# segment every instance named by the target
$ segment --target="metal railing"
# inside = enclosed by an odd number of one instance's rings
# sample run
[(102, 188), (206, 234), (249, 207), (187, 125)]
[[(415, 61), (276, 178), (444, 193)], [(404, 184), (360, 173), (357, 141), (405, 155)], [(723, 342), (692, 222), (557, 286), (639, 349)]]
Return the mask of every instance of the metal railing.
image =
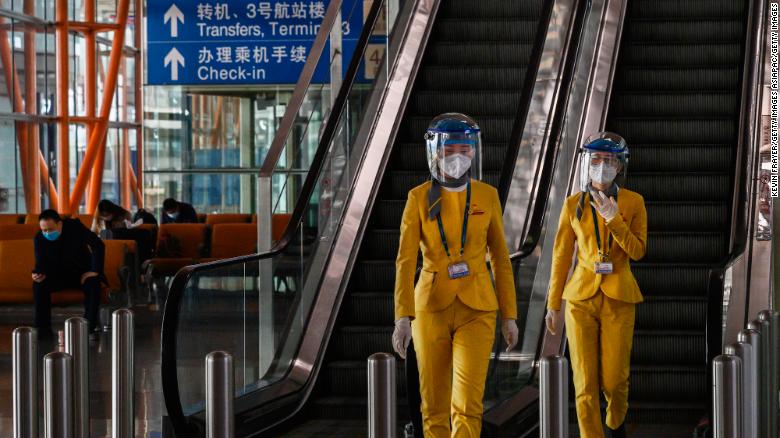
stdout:
[(713, 386), (712, 402), (713, 408), (712, 424), (714, 438), (775, 438), (778, 432), (778, 399), (780, 392), (778, 385), (778, 367), (780, 366), (777, 347), (780, 340), (780, 314), (773, 310), (764, 310), (759, 313), (757, 318), (749, 322), (746, 329), (740, 331), (737, 342), (726, 346), (723, 354), (714, 358), (712, 364)]
[(396, 387), (396, 364), (395, 357), (388, 353), (375, 353), (368, 358), (368, 438), (397, 438)]
[[(46, 355), (43, 360), (44, 392), (43, 410), (44, 437), (49, 438), (84, 438), (90, 436), (89, 399), (88, 322), (81, 317), (66, 319), (63, 344), (57, 346), (57, 350)], [(13, 400), (13, 438), (38, 438), (38, 349), (37, 330), (30, 327), (19, 327), (13, 331), (12, 376)], [(133, 426), (135, 418), (133, 407), (134, 392), (133, 377), (134, 368), (133, 355), (133, 312), (127, 309), (121, 309), (114, 312), (114, 331), (112, 341), (112, 436), (116, 438), (134, 438)]]

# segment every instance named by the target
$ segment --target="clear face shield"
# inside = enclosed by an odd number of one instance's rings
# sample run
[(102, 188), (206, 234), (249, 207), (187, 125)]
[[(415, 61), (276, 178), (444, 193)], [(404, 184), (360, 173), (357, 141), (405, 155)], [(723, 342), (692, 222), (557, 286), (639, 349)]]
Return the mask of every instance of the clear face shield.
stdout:
[(478, 179), (482, 178), (481, 161), (481, 142), (479, 129), (473, 121), (464, 116), (465, 120), (453, 119), (450, 114), (450, 119), (440, 120), (437, 127), (437, 121), (440, 117), (434, 120), (425, 135), (428, 165), (432, 176), (443, 185), (459, 186), (466, 183), (469, 178)]
[[(606, 132), (595, 135), (589, 138), (582, 149), (579, 172), (580, 190), (587, 191), (591, 182), (609, 186), (613, 182), (620, 187), (624, 186), (626, 179), (628, 163), (628, 150), (623, 139), (616, 134)], [(614, 135), (614, 139), (609, 137)]]

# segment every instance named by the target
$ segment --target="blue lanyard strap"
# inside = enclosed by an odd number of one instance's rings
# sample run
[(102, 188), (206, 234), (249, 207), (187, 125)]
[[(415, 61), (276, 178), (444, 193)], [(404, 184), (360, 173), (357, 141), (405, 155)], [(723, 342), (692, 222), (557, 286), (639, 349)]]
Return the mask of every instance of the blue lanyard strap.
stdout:
[[(597, 219), (595, 208), (591, 204), (591, 209), (595, 233), (599, 255), (600, 256), (608, 257), (612, 246), (613, 236), (611, 232), (608, 232), (608, 245), (605, 249), (605, 252), (602, 253), (601, 244), (602, 242)], [(617, 202), (617, 193), (615, 196)]]
[[(471, 193), (471, 184), (469, 180), (467, 184), (467, 190), (466, 205), (464, 211), (463, 225), (462, 230), (460, 254), (461, 258), (463, 256), (465, 248), (469, 216)], [(451, 257), (440, 213), (436, 216), (441, 239), (448, 258)]]

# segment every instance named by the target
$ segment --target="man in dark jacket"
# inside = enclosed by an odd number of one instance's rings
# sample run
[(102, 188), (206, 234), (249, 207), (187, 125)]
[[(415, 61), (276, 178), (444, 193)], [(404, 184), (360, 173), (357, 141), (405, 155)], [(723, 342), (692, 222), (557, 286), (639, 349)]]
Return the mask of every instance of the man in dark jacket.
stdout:
[(39, 216), (39, 223), (41, 230), (34, 238), (35, 256), (36, 260), (32, 275), (35, 308), (34, 312), (35, 324), (41, 336), (51, 335), (51, 294), (64, 289), (79, 288), (83, 290), (85, 295), (84, 303), (85, 317), (89, 321), (90, 334), (97, 328), (101, 289), (101, 281), (104, 277), (103, 270), (105, 249), (103, 242), (77, 219), (63, 219), (55, 210), (45, 210)]
[(163, 207), (162, 224), (173, 223), (197, 223), (197, 215), (195, 210), (191, 204), (180, 202), (172, 198), (169, 198), (163, 201)]

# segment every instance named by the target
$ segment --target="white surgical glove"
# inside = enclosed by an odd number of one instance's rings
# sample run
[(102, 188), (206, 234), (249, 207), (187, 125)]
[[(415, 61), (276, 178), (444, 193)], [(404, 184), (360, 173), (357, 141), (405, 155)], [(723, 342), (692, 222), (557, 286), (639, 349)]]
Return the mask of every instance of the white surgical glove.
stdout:
[(558, 316), (559, 311), (555, 310), (549, 309), (545, 317), (545, 321), (547, 329), (551, 334), (555, 335), (556, 331), (555, 322)]
[(395, 328), (392, 337), (392, 343), (395, 351), (402, 359), (406, 359), (406, 352), (409, 344), (412, 338), (412, 331), (409, 317), (403, 317), (395, 322)]
[(598, 211), (599, 215), (603, 217), (606, 222), (610, 221), (619, 213), (617, 201), (612, 197), (607, 197), (603, 192), (599, 191), (598, 193), (591, 193), (595, 203), (591, 200), (591, 205)]
[(501, 322), (501, 332), (504, 339), (507, 345), (506, 352), (510, 352), (516, 345), (518, 341), (519, 335), (519, 331), (515, 319), (503, 319)]

